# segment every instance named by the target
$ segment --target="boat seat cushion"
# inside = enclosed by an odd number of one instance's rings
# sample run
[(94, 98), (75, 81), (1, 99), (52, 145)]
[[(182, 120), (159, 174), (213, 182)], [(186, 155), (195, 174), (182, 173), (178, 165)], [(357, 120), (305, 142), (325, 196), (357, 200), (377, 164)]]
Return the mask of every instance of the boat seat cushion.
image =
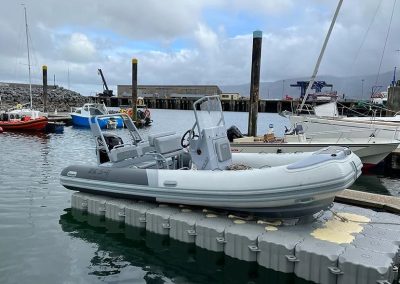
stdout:
[(148, 141), (144, 141), (146, 142), (139, 143), (136, 148), (138, 156), (142, 156), (147, 153), (150, 152), (154, 151), (154, 147), (150, 146), (149, 142)]
[(176, 134), (174, 135), (170, 135), (166, 136), (158, 137), (154, 139), (154, 144), (155, 150), (159, 153), (163, 155), (177, 152), (178, 151), (182, 151), (183, 149), (181, 145), (181, 139), (180, 135)]
[(126, 159), (133, 158), (138, 156), (138, 152), (137, 151), (136, 146), (132, 145), (124, 145), (126, 146), (115, 148), (113, 148), (110, 152), (110, 160), (113, 162), (118, 162)]
[(148, 135), (148, 139), (150, 147), (151, 146), (155, 146), (154, 141), (156, 138), (161, 137), (174, 135), (177, 133), (175, 132), (162, 132), (160, 133), (152, 134)]

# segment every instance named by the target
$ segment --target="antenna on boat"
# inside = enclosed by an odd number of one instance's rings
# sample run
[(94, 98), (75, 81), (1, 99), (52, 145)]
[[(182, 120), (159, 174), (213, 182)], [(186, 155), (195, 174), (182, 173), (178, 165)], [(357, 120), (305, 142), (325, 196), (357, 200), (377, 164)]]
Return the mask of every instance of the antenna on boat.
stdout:
[(300, 107), (298, 110), (298, 113), (301, 113), (302, 110), (309, 94), (315, 81), (316, 76), (318, 72), (320, 64), (326, 48), (328, 42), (332, 31), (334, 26), (340, 9), (342, 4), (343, 0), (339, 0), (338, 6), (337, 7), (333, 18), (327, 34), (320, 53), (310, 81), (307, 88)]
[(23, 6), (24, 10), (25, 22), (26, 40), (27, 47), (28, 61), (29, 79), (29, 86), (30, 104), (30, 109), (32, 109), (33, 108), (32, 103), (32, 93), (31, 76), (31, 70), (30, 57), (29, 42), (28, 38), (29, 36), (28, 32), (27, 15), (25, 4), (20, 4)]

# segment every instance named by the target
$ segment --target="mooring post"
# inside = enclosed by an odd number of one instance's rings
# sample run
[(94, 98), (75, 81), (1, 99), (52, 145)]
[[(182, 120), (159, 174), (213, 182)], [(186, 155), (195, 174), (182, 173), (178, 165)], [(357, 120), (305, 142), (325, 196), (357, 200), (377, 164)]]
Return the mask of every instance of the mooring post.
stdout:
[(137, 66), (138, 60), (134, 58), (132, 60), (132, 117), (131, 117), (133, 121), (136, 121), (137, 117)]
[(392, 116), (399, 111), (400, 111), (400, 83), (398, 86), (394, 85), (389, 87), (388, 90), (387, 108), (391, 110), (386, 112), (386, 116)]
[(262, 31), (253, 31), (253, 40), (252, 63), (251, 73), (250, 96), (249, 118), (248, 123), (248, 135), (256, 137), (257, 133), (257, 120), (258, 112), (259, 90), (260, 74), (261, 58), (262, 36)]
[(43, 104), (44, 112), (47, 112), (47, 66), (45, 65), (42, 66), (43, 82)]

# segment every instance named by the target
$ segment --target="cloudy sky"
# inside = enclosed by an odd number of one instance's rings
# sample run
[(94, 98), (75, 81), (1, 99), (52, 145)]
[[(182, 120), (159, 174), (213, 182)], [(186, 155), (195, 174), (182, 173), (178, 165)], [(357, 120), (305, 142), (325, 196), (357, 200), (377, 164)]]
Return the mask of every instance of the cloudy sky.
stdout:
[[(311, 75), (317, 58), (337, 4), (337, 0), (173, 0), (166, 1), (158, 0), (81, 1), (26, 0), (25, 4), (27, 8), (33, 70), (33, 83), (41, 82), (41, 65), (46, 64), (52, 84), (54, 74), (58, 84), (80, 92), (85, 95), (91, 95), (102, 90), (102, 84), (96, 69), (102, 68), (108, 83), (113, 89), (118, 84), (129, 84), (131, 79), (131, 58), (137, 58), (139, 62), (139, 84), (207, 84), (228, 85), (248, 83), (250, 79), (252, 33), (255, 29), (263, 31), (261, 81), (273, 81)], [(400, 3), (394, 6), (395, 0), (345, 0), (342, 7), (318, 74), (343, 76), (377, 74), (393, 8), (394, 15), (382, 63), (381, 72), (391, 71), (395, 65), (400, 66), (400, 33)], [(0, 81), (27, 81), (27, 59), (24, 24), (24, 13), (20, 1), (2, 0), (2, 8), (0, 12)]]

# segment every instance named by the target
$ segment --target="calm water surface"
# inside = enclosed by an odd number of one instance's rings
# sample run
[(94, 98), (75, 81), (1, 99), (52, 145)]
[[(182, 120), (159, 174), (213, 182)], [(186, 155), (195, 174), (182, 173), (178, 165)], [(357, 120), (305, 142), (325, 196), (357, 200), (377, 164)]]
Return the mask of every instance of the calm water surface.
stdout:
[[(89, 130), (66, 127), (64, 134), (23, 134), (3, 133), (0, 137), (0, 283), (94, 283), (98, 282), (137, 283), (309, 283), (292, 275), (279, 273), (259, 267), (252, 263), (242, 262), (220, 254), (210, 252), (137, 229), (122, 226), (114, 222), (109, 222), (98, 217), (81, 214), (70, 208), (71, 192), (59, 185), (59, 174), (64, 167), (73, 163), (96, 163), (95, 148)], [(192, 127), (194, 121), (192, 111), (152, 110), (155, 125), (141, 131), (144, 137), (151, 132), (168, 131), (172, 130), (181, 133)], [(370, 175), (360, 177), (353, 189), (399, 195), (400, 180), (379, 175)], [(282, 133), (287, 120), (277, 115), (261, 113), (259, 117), (258, 133), (264, 133), (272, 122), (277, 133)], [(225, 118), (228, 126), (236, 124), (244, 133), (247, 127), (247, 113), (226, 113)], [(119, 133), (123, 135), (125, 131), (120, 129)]]

